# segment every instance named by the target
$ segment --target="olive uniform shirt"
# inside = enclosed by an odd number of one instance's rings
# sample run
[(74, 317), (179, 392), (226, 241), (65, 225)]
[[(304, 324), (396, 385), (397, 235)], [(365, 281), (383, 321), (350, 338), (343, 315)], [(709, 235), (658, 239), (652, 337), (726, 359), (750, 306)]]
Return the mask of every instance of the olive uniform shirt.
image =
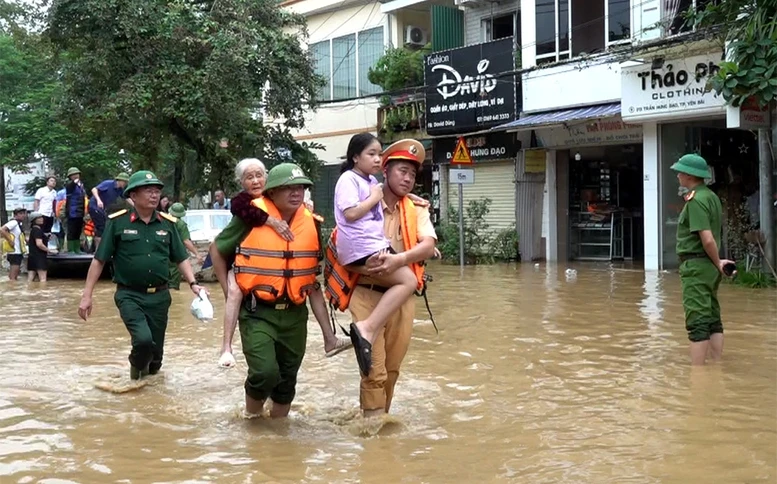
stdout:
[[(182, 276), (178, 268), (178, 264), (171, 260), (169, 264), (170, 276), (170, 286), (173, 288), (179, 288)], [(178, 219), (175, 225), (180, 237), (181, 241), (184, 242), (191, 239), (187, 223), (182, 219)], [(187, 256), (188, 258), (188, 251)]]
[(175, 224), (155, 210), (149, 223), (145, 223), (133, 209), (109, 219), (94, 257), (103, 263), (113, 259), (114, 283), (137, 288), (157, 287), (169, 283), (169, 262), (179, 263), (189, 258)]
[(686, 203), (680, 214), (678, 222), (676, 251), (678, 255), (706, 254), (698, 232), (705, 230), (710, 230), (718, 247), (720, 247), (722, 224), (722, 206), (719, 198), (711, 189), (704, 184), (699, 184), (686, 197)]

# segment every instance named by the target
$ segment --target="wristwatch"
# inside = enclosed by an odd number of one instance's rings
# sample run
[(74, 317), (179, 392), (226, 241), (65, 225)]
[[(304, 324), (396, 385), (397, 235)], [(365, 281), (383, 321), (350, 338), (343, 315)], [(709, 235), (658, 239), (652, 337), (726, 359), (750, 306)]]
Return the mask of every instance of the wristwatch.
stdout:
[(189, 283), (190, 288), (191, 288), (195, 285), (197, 285), (197, 281), (193, 281)]

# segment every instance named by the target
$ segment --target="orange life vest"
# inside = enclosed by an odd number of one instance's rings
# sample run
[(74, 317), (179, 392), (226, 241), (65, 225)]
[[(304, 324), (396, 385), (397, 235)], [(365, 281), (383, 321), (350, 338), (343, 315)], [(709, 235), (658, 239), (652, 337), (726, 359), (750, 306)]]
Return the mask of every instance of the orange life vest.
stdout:
[(64, 209), (66, 202), (66, 200), (63, 200), (56, 202), (55, 216), (58, 218), (64, 218)]
[[(345, 311), (348, 307), (352, 294), (360, 275), (349, 271), (338, 262), (336, 244), (337, 229), (334, 229), (329, 239), (325, 253), (324, 276), (326, 295), (331, 305), (341, 311)], [(399, 201), (400, 228), (405, 250), (410, 250), (418, 244), (418, 231), (415, 205), (409, 198), (405, 197)], [(409, 265), (416, 276), (417, 282), (417, 291), (422, 291), (425, 284), (425, 271), (423, 263), (413, 263)]]
[[(295, 305), (303, 304), (310, 292), (316, 288), (316, 277), (320, 272), (319, 260), (320, 242), (314, 214), (302, 205), (293, 216), (290, 227), (295, 239), (290, 242), (281, 238), (275, 230), (266, 225), (254, 228), (237, 249), (234, 270), (236, 281), (244, 295), (253, 293), (258, 299), (272, 303), (285, 294)], [(274, 218), (282, 218), (278, 210), (270, 199), (260, 198), (251, 202)]]

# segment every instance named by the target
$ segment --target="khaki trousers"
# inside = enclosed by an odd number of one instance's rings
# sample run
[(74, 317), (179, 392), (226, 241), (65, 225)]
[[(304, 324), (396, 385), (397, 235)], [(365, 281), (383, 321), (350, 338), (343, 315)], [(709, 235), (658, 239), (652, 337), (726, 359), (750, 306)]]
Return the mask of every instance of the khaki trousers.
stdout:
[[(362, 376), (360, 387), (360, 404), (362, 410), (373, 410), (384, 409), (388, 412), (393, 398), (394, 390), (399, 374), (399, 368), (407, 352), (411, 337), (415, 312), (415, 299), (412, 295), (393, 316), (389, 318), (382, 332), (378, 334), (372, 348), (372, 367), (369, 376)], [(357, 285), (350, 301), (349, 306), (354, 322), (366, 319), (378, 303), (383, 294)]]

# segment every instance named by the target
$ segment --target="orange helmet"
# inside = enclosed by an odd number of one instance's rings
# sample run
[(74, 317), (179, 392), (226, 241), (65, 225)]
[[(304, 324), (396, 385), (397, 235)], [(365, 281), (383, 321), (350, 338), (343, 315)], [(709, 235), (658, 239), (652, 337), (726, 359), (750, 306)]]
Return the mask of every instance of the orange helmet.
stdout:
[(412, 139), (403, 139), (392, 144), (383, 151), (382, 155), (383, 159), (381, 167), (385, 168), (389, 161), (396, 160), (402, 160), (412, 162), (416, 164), (420, 171), (425, 157), (425, 150), (422, 144), (416, 140)]

